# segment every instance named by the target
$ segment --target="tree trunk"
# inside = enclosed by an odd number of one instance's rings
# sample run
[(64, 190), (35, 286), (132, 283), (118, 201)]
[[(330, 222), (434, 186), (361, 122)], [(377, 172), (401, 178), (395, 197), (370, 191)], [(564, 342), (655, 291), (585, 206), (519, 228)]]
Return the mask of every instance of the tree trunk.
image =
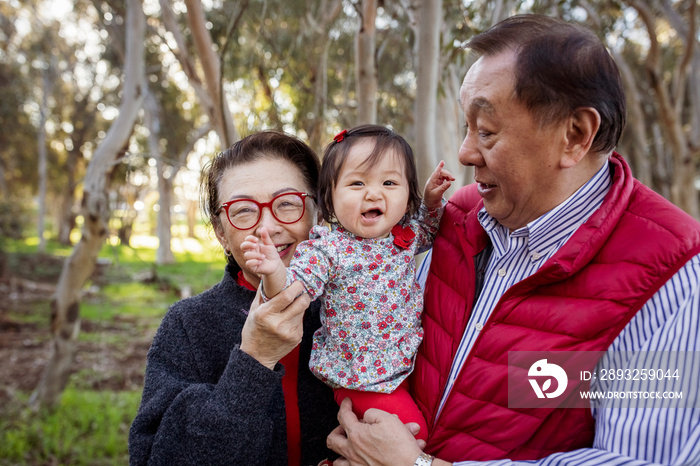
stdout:
[[(656, 29), (656, 16), (647, 4), (637, 1), (632, 1), (631, 5), (635, 8), (646, 27), (650, 41), (650, 46), (646, 61), (646, 65), (651, 85), (654, 90), (663, 130), (671, 150), (674, 162), (672, 177), (671, 196), (670, 200), (679, 207), (695, 218), (700, 218), (700, 208), (695, 182), (697, 167), (683, 128), (683, 106), (673, 100), (684, 99), (686, 94), (685, 89), (686, 77), (690, 67), (688, 66), (693, 49), (687, 44), (685, 56), (679, 59), (677, 67), (672, 74), (676, 89), (672, 89), (664, 80), (663, 64), (662, 55)], [(691, 27), (691, 40), (693, 40), (695, 28)], [(690, 21), (694, 24), (694, 16)]]
[(159, 244), (156, 256), (156, 263), (159, 265), (175, 263), (175, 259), (171, 248), (172, 232), (172, 219), (171, 215), (173, 184), (171, 174), (172, 170), (168, 173), (167, 168), (162, 160), (158, 159), (156, 166), (158, 174), (159, 210), (157, 214), (157, 227), (156, 234), (159, 240)]
[(8, 199), (9, 195), (9, 191), (6, 180), (6, 172), (4, 164), (2, 160), (0, 160), (0, 201)]
[(126, 49), (124, 68), (124, 82), (119, 115), (112, 125), (90, 161), (85, 178), (82, 211), (84, 222), (81, 238), (65, 262), (59, 279), (55, 296), (51, 304), (51, 330), (52, 334), (51, 353), (41, 380), (30, 400), (31, 405), (55, 406), (68, 380), (75, 352), (80, 326), (79, 310), (81, 289), (93, 271), (97, 257), (107, 235), (110, 212), (107, 193), (107, 182), (113, 166), (128, 142), (143, 101), (144, 63), (145, 18), (140, 0), (127, 0)]
[(186, 42), (181, 30), (180, 30), (169, 0), (159, 0), (162, 21), (167, 31), (171, 33), (177, 45), (177, 49), (172, 50), (188, 79), (188, 82), (193, 89), (201, 105), (206, 109), (211, 121), (214, 122), (213, 111), (215, 105), (210, 96), (204, 88), (201, 81), (196, 71), (197, 67), (188, 51)]
[(418, 175), (420, 186), (424, 185), (440, 158), (437, 153), (436, 132), (438, 84), (440, 35), (442, 19), (442, 0), (424, 0), (421, 6), (418, 39), (417, 88), (415, 100), (415, 140), (414, 149), (417, 162)]
[(187, 213), (188, 237), (191, 238), (196, 238), (196, 232), (195, 228), (197, 224), (197, 212), (199, 206), (197, 200), (187, 199), (186, 211)]
[(76, 224), (75, 203), (75, 193), (77, 185), (75, 178), (75, 170), (77, 166), (77, 154), (78, 148), (74, 150), (68, 151), (67, 156), (66, 167), (65, 165), (67, 179), (66, 186), (61, 199), (61, 206), (58, 213), (58, 240), (61, 245), (69, 246), (72, 245), (70, 235)]
[(318, 11), (322, 14), (320, 21), (315, 21), (315, 18), (308, 17), (315, 36), (313, 51), (317, 58), (316, 66), (311, 71), (313, 75), (313, 91), (314, 95), (313, 108), (313, 118), (308, 126), (307, 132), (310, 146), (315, 150), (322, 150), (325, 139), (325, 115), (327, 107), (327, 77), (329, 48), (331, 43), (328, 31), (330, 26), (340, 13), (342, 6), (341, 0), (330, 0), (330, 6), (327, 0), (323, 0)]
[(376, 95), (378, 87), (377, 80), (377, 71), (375, 61), (375, 44), (376, 28), (375, 24), (377, 13), (377, 0), (361, 0), (360, 21), (356, 42), (356, 72), (357, 124), (376, 123), (377, 117), (377, 99)]
[(620, 71), (626, 94), (627, 124), (624, 133), (625, 139), (629, 141), (628, 147), (622, 155), (629, 158), (635, 177), (648, 187), (653, 187), (650, 157), (646, 142), (645, 115), (642, 107), (643, 103), (637, 85), (637, 80), (622, 54), (613, 49), (611, 51)]
[(458, 154), (464, 135), (464, 116), (458, 104), (462, 73), (455, 64), (450, 63), (442, 74), (441, 87), (443, 91), (439, 96), (437, 108), (437, 117), (432, 126), (437, 136), (436, 146), (437, 150), (437, 159), (445, 159), (446, 167), (455, 177), (456, 181), (444, 196), (448, 198), (458, 188), (474, 182), (474, 167), (465, 167), (459, 163)]
[(207, 90), (214, 107), (209, 111), (213, 118), (214, 126), (221, 141), (222, 147), (226, 148), (235, 142), (238, 138), (228, 104), (221, 90), (221, 72), (219, 58), (214, 50), (213, 44), (210, 33), (206, 26), (206, 21), (200, 0), (185, 0), (187, 11), (187, 20), (196, 49), (202, 65)]
[(651, 129), (653, 154), (655, 155), (655, 165), (652, 177), (655, 186), (660, 194), (667, 199), (671, 200), (671, 187), (672, 185), (670, 173), (673, 167), (673, 158), (665, 146), (662, 133), (660, 126), (657, 122), (652, 122)]
[(160, 143), (161, 133), (160, 111), (158, 103), (144, 82), (144, 88), (147, 92), (144, 103), (145, 113), (145, 123), (149, 130), (148, 143), (150, 154), (156, 161), (157, 181), (159, 197), (159, 209), (157, 213), (156, 233), (159, 243), (156, 255), (156, 263), (160, 265), (165, 264), (170, 264), (175, 262), (171, 247), (172, 234), (171, 229), (172, 223), (171, 219), (172, 189), (172, 177), (174, 170), (170, 169), (164, 161)]
[(38, 191), (38, 214), (37, 231), (39, 243), (38, 244), (38, 251), (41, 253), (45, 252), (46, 247), (45, 230), (46, 206), (47, 182), (47, 157), (46, 124), (48, 112), (48, 99), (52, 86), (50, 75), (53, 71), (50, 69), (44, 71), (42, 90), (42, 99), (40, 111), (40, 118), (38, 132), (38, 178), (39, 182)]
[(65, 170), (67, 179), (61, 199), (61, 207), (57, 208), (58, 238), (59, 243), (66, 246), (72, 246), (70, 236), (73, 229), (76, 225), (76, 192), (78, 183), (76, 175), (82, 158), (81, 150), (95, 124), (96, 108), (90, 105), (89, 93), (75, 99), (75, 114), (85, 117), (80, 121), (74, 122), (74, 128), (70, 135), (72, 147), (66, 154)]

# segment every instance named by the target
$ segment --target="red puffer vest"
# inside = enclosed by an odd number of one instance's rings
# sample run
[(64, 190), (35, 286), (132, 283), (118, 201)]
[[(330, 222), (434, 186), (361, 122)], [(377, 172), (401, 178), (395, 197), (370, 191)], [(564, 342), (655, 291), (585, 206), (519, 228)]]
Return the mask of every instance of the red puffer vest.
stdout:
[(489, 240), (476, 216), (483, 205), (473, 185), (461, 189), (450, 198), (434, 246), (432, 264), (426, 285), (423, 323), (425, 336), (417, 356), (412, 385), (415, 399), (428, 421), (430, 433), (426, 451), (444, 460), (538, 459), (557, 452), (592, 446), (594, 423), (589, 409), (508, 409), (508, 351), (605, 351), (634, 315), (660, 287), (692, 257), (700, 252), (700, 223), (634, 179), (626, 163), (617, 153), (610, 160), (613, 184), (602, 205), (536, 273), (511, 287), (501, 298), (478, 336), (437, 421), (435, 417), (452, 362), (472, 310), (475, 294), (475, 255), (483, 250)]

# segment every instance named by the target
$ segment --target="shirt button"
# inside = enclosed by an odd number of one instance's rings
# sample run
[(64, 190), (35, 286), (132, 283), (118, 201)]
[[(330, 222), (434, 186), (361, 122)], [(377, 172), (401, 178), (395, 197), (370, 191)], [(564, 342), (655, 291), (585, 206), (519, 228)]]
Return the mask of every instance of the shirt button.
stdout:
[(481, 323), (477, 323), (476, 322), (475, 327), (477, 331), (481, 331), (483, 329), (483, 325)]
[(500, 277), (504, 277), (506, 274), (506, 269), (504, 268), (502, 268), (498, 270), (498, 274)]
[(533, 252), (532, 255), (532, 259), (534, 260), (538, 260), (541, 256), (539, 252)]

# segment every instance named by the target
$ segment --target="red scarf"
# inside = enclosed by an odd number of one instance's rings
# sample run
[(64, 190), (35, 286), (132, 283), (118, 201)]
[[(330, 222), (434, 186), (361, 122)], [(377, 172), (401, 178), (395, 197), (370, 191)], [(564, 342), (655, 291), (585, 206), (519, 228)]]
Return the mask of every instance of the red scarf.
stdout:
[[(291, 466), (301, 466), (301, 435), (297, 387), (298, 379), (299, 357), (299, 344), (294, 349), (279, 361), (285, 368), (285, 373), (282, 379), (282, 386), (285, 404), (287, 430), (288, 464)], [(245, 278), (241, 270), (237, 277), (237, 283), (242, 286), (253, 291), (257, 290)]]

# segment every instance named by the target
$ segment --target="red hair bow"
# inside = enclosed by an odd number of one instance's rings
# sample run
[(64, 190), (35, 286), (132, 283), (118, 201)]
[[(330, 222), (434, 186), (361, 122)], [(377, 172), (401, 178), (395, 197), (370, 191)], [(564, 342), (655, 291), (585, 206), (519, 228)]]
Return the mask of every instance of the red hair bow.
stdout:
[(333, 138), (335, 142), (341, 142), (344, 138), (347, 135), (348, 131), (344, 129)]

